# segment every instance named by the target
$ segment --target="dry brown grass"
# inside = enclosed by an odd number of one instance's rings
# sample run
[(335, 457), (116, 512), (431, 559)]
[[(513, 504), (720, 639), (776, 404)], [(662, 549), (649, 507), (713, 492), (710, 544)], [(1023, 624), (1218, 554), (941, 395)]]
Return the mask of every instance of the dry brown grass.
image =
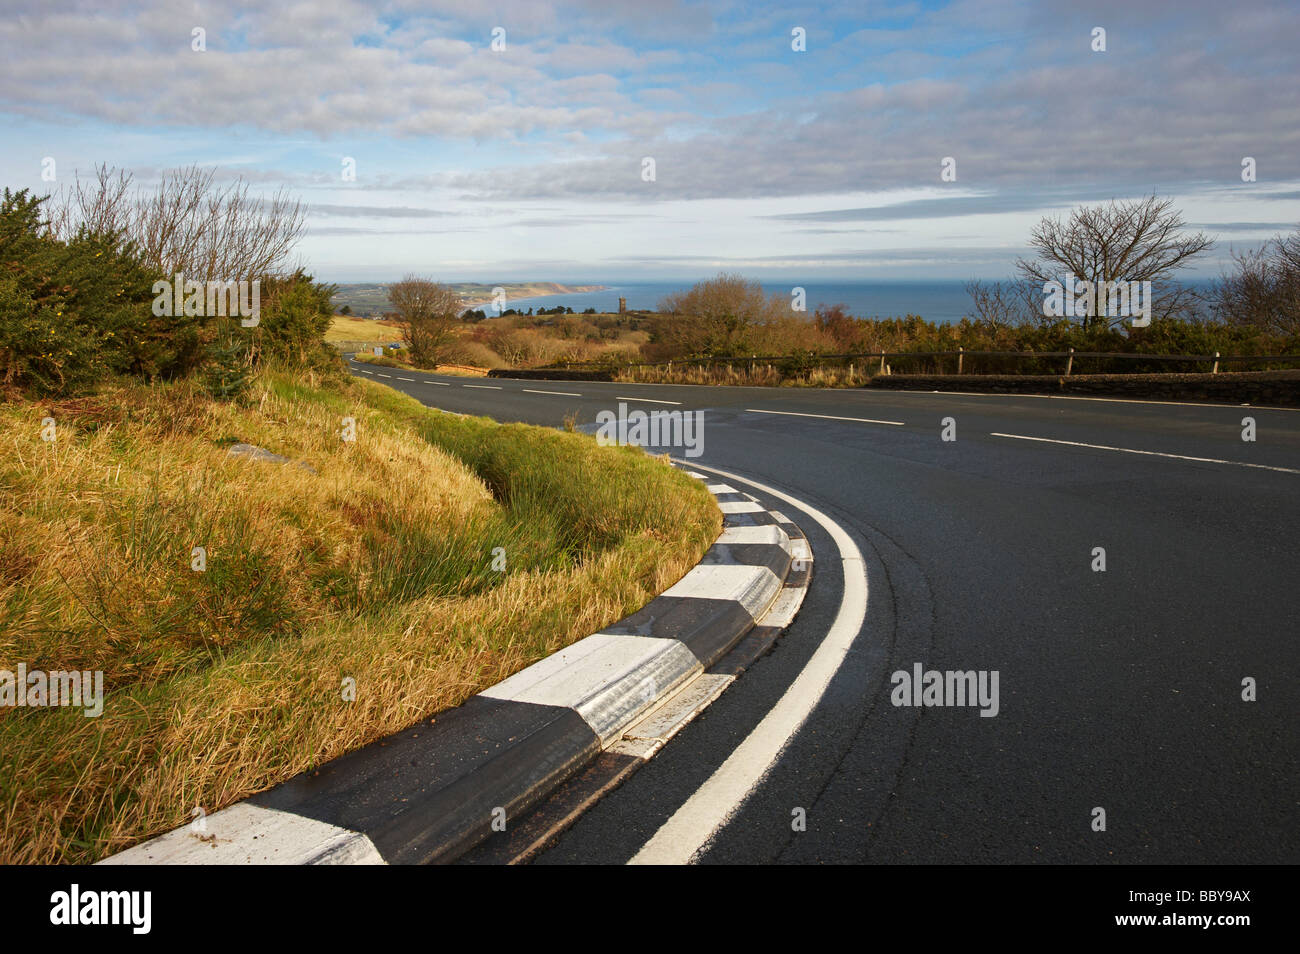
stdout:
[[(184, 823), (196, 804), (208, 812), (445, 709), (541, 657), (633, 611), (687, 570), (717, 534), (719, 516), (702, 487), (641, 454), (598, 446), (588, 437), (439, 414), (377, 385), (351, 381), (325, 390), (283, 377), (264, 376), (246, 406), (212, 403), (187, 385), (114, 389), (82, 402), (0, 404), (0, 669), (104, 670), (106, 694), (103, 716), (86, 719), (80, 709), (0, 709), (0, 862), (84, 862)], [(228, 457), (225, 447), (236, 439), (260, 445), (313, 469)], [(192, 547), (207, 547), (207, 572), (190, 570)], [(507, 573), (490, 571), (492, 547), (506, 548)], [(56, 419), (58, 441), (41, 442), (40, 419)], [(340, 440), (343, 416), (357, 420), (357, 442)], [(356, 702), (343, 702), (340, 686), (347, 675), (356, 679)]]
[(635, 366), (618, 371), (614, 380), (632, 383), (658, 383), (734, 386), (789, 387), (862, 387), (871, 377), (865, 365), (816, 367), (797, 373), (784, 371), (779, 364), (758, 362), (751, 366), (744, 358), (729, 364), (704, 365), (692, 364), (681, 365)]
[(451, 363), (440, 363), (430, 368), (418, 367), (411, 362), (409, 353), (404, 350), (397, 350), (383, 356), (358, 352), (354, 357), (357, 362), (391, 368), (421, 370), (447, 375), (473, 377), (485, 377), (491, 368)]
[(703, 365), (635, 366), (615, 371), (614, 381), (633, 383), (651, 383), (707, 385), (752, 386), (778, 386), (782, 380), (782, 375), (778, 370), (767, 364), (758, 364), (751, 370), (747, 362), (741, 364), (708, 366)]

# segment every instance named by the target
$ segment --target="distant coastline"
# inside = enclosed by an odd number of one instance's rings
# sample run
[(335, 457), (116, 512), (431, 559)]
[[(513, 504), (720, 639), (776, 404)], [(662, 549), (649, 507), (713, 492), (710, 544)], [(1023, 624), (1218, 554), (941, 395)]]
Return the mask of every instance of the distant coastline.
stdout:
[[(507, 303), (518, 300), (558, 295), (574, 295), (606, 291), (609, 286), (597, 284), (569, 285), (553, 282), (505, 282), (496, 284), (461, 282), (448, 282), (449, 287), (458, 295), (461, 307), (467, 309), (480, 308), (492, 304), (493, 289), (500, 287), (506, 291)], [(388, 298), (388, 290), (393, 283), (339, 283), (332, 300), (336, 306), (349, 305), (354, 315), (379, 315), (393, 310)]]
[(581, 294), (608, 290), (608, 285), (568, 285), (552, 282), (536, 282), (534, 283), (504, 283), (499, 286), (478, 285), (479, 289), (472, 293), (475, 297), (469, 298), (462, 292), (462, 304), (471, 309), (492, 304), (492, 289), (497, 286), (506, 290), (507, 303), (521, 299), (528, 299), (556, 295)]
[[(843, 305), (848, 314), (864, 318), (900, 318), (912, 314), (940, 324), (955, 323), (973, 312), (971, 299), (964, 280), (901, 280), (827, 281), (791, 278), (784, 281), (765, 279), (762, 283), (764, 294), (788, 296), (796, 285), (805, 291), (807, 318), (820, 306)], [(645, 282), (612, 282), (608, 284), (566, 284), (554, 282), (449, 283), (461, 298), (461, 310), (490, 308), (492, 287), (506, 288), (507, 306), (521, 312), (564, 305), (580, 313), (591, 307), (601, 314), (617, 312), (619, 297), (625, 298), (629, 312), (654, 312), (666, 296), (689, 289), (693, 280), (662, 281)], [(363, 316), (393, 311), (387, 300), (387, 284), (339, 284), (335, 305), (351, 304), (352, 314)], [(1203, 290), (1211, 279), (1187, 279), (1179, 283), (1194, 290)]]

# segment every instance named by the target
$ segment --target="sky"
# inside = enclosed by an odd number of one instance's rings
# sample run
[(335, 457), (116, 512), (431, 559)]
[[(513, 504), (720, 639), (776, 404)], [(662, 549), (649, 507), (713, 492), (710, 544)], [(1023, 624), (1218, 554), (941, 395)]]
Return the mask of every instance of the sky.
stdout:
[[(1241, 251), (1300, 225), (1300, 6), (1289, 2), (962, 0), (943, 2), (692, 3), (681, 0), (583, 0), (571, 3), (358, 3), (6, 0), (0, 20), (0, 185), (48, 193), (102, 163), (129, 170), (145, 186), (166, 169), (198, 163), (250, 181), (261, 194), (287, 190), (310, 208), (297, 260), (326, 282), (389, 281), (411, 272), (449, 281), (645, 281), (695, 279), (726, 271), (762, 279), (887, 281), (1008, 277), (1036, 222), (1082, 204), (1157, 194), (1174, 198), (1191, 230), (1207, 231), (1217, 242), (1186, 277), (1214, 277)], [(1245, 159), (1254, 159), (1254, 181), (1242, 181)]]

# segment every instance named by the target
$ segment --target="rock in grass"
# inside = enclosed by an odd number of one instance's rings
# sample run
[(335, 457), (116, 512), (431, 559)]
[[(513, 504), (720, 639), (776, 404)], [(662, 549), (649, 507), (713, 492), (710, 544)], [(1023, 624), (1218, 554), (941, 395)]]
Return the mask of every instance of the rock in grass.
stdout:
[(289, 458), (276, 454), (258, 446), (245, 443), (238, 443), (231, 446), (228, 451), (228, 455), (232, 456), (247, 457), (254, 460), (280, 464), (291, 463), (312, 473), (316, 472), (314, 468), (304, 462), (293, 462)]

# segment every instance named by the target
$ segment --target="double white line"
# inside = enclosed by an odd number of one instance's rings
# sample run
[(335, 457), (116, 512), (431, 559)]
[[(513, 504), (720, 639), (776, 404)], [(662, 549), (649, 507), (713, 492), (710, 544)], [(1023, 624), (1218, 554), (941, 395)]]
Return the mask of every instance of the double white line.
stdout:
[(811, 506), (768, 486), (721, 470), (691, 462), (691, 466), (756, 488), (799, 509), (821, 525), (831, 537), (839, 551), (843, 578), (843, 593), (839, 610), (823, 641), (778, 702), (706, 782), (648, 840), (628, 863), (633, 864), (686, 864), (737, 811), (813, 711), (865, 623), (868, 592), (867, 579), (861, 553), (846, 531), (830, 518)]

